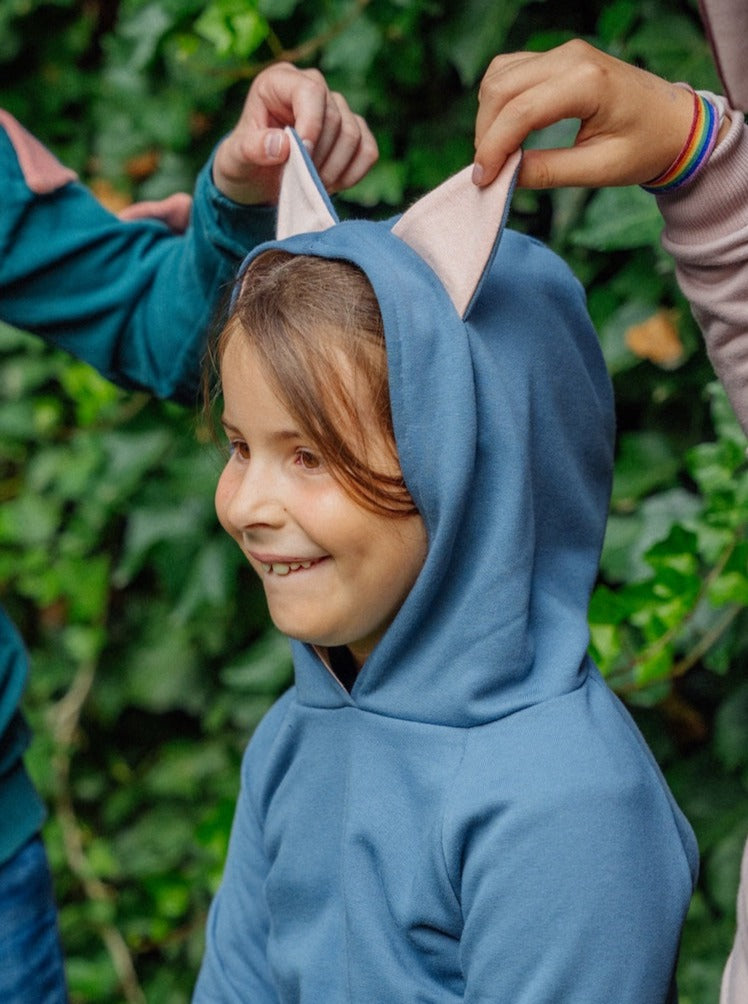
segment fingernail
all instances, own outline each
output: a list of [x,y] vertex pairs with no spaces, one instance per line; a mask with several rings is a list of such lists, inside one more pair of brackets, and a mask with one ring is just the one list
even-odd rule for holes
[[266,134],[264,145],[265,153],[268,158],[276,159],[280,156],[282,143],[282,134],[277,131],[271,131]]
[[312,154],[314,149],[314,145],[311,140],[306,139],[302,139],[302,142],[308,153]]
[[472,182],[476,185],[480,186],[485,174],[484,169],[479,163],[474,163],[472,171]]

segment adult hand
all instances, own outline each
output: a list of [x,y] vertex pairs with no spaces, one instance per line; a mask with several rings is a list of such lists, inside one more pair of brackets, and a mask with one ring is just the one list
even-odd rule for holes
[[362,117],[353,113],[342,95],[330,91],[321,73],[315,69],[299,69],[288,63],[278,63],[261,72],[251,86],[238,123],[217,149],[213,167],[214,182],[222,193],[238,203],[253,204],[273,202],[277,199],[281,168],[290,153],[289,137],[282,131],[287,124],[294,127],[309,150],[313,161],[327,190],[334,192],[355,184],[379,157],[376,142]]
[[492,182],[509,154],[520,146],[529,133],[564,119],[582,120],[572,148],[525,151],[517,182],[528,189],[567,186],[597,187],[646,183],[668,168],[680,152],[692,125],[694,98],[686,89],[608,55],[577,39],[542,54],[523,52],[498,56],[491,63],[481,83],[476,127],[474,181],[481,186]]

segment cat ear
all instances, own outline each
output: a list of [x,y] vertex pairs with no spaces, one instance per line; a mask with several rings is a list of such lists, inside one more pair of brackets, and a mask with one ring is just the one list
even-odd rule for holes
[[460,316],[464,318],[476,296],[481,280],[497,249],[504,226],[521,158],[520,150],[511,155],[495,180],[484,188],[479,188],[471,181],[472,167],[466,168],[412,205],[392,228],[393,232],[418,253],[439,277]]
[[290,154],[283,171],[278,204],[276,235],[279,240],[298,234],[325,230],[338,222],[338,217],[303,143],[293,129],[286,127],[290,142]]

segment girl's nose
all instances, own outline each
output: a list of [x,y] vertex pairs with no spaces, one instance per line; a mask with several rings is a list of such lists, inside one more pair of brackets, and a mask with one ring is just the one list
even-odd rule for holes
[[271,473],[252,463],[239,478],[232,477],[227,485],[219,482],[217,506],[223,509],[224,518],[237,530],[243,530],[255,526],[278,526],[282,524],[285,512],[278,483]]

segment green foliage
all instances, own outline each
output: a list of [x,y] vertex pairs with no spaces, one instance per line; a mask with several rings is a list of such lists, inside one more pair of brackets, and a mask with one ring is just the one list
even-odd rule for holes
[[[186,1002],[199,961],[205,913],[220,874],[237,789],[240,754],[259,718],[292,677],[288,649],[268,623],[263,600],[238,551],[217,528],[211,498],[221,459],[192,415],[112,388],[85,366],[49,351],[36,340],[0,327],[0,595],[29,642],[34,665],[26,708],[37,735],[28,763],[52,811],[46,833],[55,872],[73,1002]],[[680,968],[682,1002],[713,1002],[732,935],[739,852],[748,827],[748,472],[744,440],[705,360],[698,333],[659,243],[660,221],[650,196],[625,188],[617,191],[518,192],[512,224],[550,242],[582,278],[616,389],[619,421],[618,459],[600,582],[591,602],[592,651],[611,683],[631,705],[699,836],[704,868],[686,930]],[[419,0],[255,0],[87,0],[11,0],[0,6],[0,103],[28,124],[106,197],[151,197],[188,187],[213,144],[236,121],[251,78],[273,58],[318,66],[376,130],[382,159],[343,203],[357,213],[387,215],[471,160],[477,83],[490,57],[499,50],[542,49],[577,34],[666,76],[718,89],[694,9],[671,0],[577,4]],[[534,144],[574,135],[571,123],[532,138]],[[663,331],[678,350],[664,356],[654,343]]]

